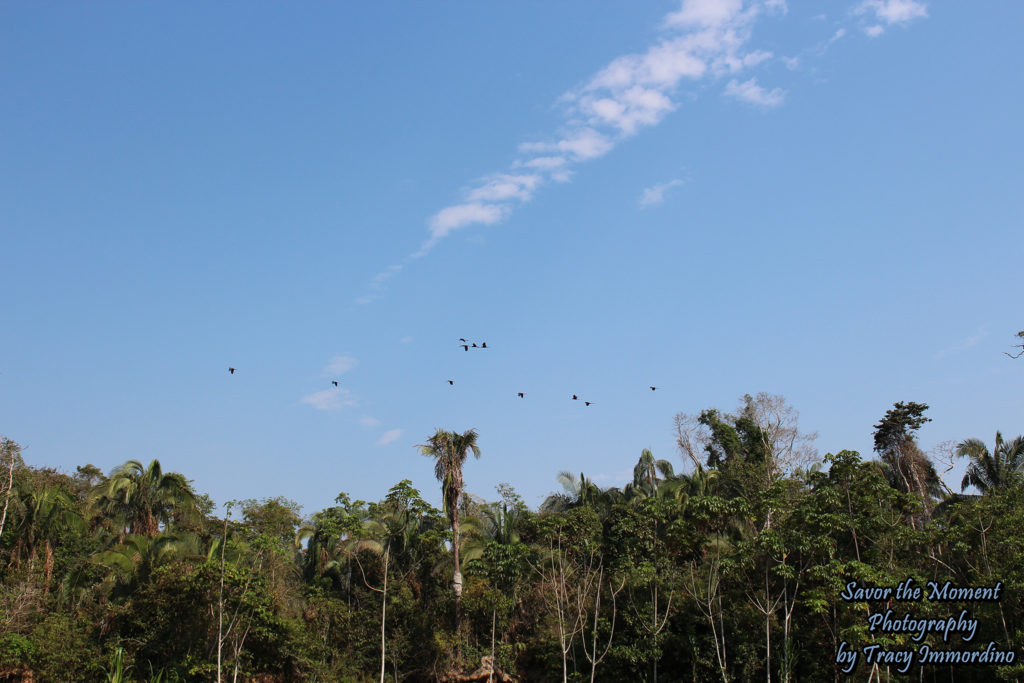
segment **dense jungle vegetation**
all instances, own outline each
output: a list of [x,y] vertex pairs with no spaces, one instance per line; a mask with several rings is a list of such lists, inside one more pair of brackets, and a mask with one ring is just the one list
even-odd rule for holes
[[[463,470],[487,451],[476,432],[437,431],[419,449],[434,462],[444,508],[436,510],[408,480],[398,481],[379,502],[367,502],[339,493],[335,505],[304,518],[296,504],[282,498],[234,501],[223,519],[214,515],[214,502],[195,490],[185,474],[164,472],[159,462],[128,461],[107,474],[90,464],[69,475],[24,462],[18,443],[3,439],[0,466],[0,681],[510,681],[846,681],[835,656],[841,645],[919,649],[911,634],[870,631],[869,616],[888,609],[922,618],[958,616],[963,608],[980,621],[972,641],[930,635],[923,641],[935,648],[982,651],[989,642],[1020,655],[1024,634],[1024,440],[970,436],[925,455],[915,437],[928,420],[924,403],[897,403],[874,426],[874,460],[847,450],[819,458],[784,399],[763,394],[745,398],[738,410],[675,416],[681,470],[645,449],[636,461],[632,482],[620,489],[599,487],[583,474],[562,473],[561,486],[537,511],[526,507],[511,485],[501,485],[491,502],[464,491]],[[907,578],[966,586],[1002,586],[999,600],[972,602],[849,602],[840,597],[847,585],[895,586]],[[912,680],[1011,680],[1024,675],[1020,661],[1000,666],[911,665]],[[850,679],[898,678],[897,666],[866,664],[862,655]],[[961,457],[969,465],[960,491],[950,491],[939,476]]]

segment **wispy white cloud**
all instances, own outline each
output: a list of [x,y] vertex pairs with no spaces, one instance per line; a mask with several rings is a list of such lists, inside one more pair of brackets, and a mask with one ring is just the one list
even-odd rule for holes
[[672,188],[683,185],[684,181],[680,179],[674,179],[664,183],[657,184],[652,187],[643,190],[639,203],[642,208],[646,208],[662,204],[665,199],[665,193]]
[[[568,182],[573,174],[570,166],[598,159],[611,151],[619,142],[659,122],[678,107],[672,97],[681,82],[741,72],[773,58],[772,52],[745,49],[756,17],[766,12],[785,13],[786,7],[784,0],[682,0],[678,9],[663,18],[664,36],[645,52],[617,57],[581,85],[566,92],[557,102],[564,108],[565,120],[561,133],[552,139],[520,143],[518,149],[521,156],[511,167],[532,170],[531,174],[498,173],[484,178],[479,184],[464,193],[462,200],[439,210],[428,221],[429,237],[414,257],[422,257],[453,231],[473,225],[491,225],[507,219],[515,204],[529,201],[537,189],[547,182]],[[761,104],[781,98],[781,90],[762,92]]]
[[333,356],[323,370],[323,376],[339,376],[352,369],[358,365],[358,360],[352,356]]
[[878,23],[862,27],[863,31],[871,37],[876,37],[882,34],[888,26],[904,24],[916,19],[928,17],[926,4],[915,0],[864,0],[853,10],[857,14],[873,14]]
[[846,35],[846,28],[841,27],[834,32],[831,37],[818,43],[817,45],[803,49],[800,53],[795,56],[789,57],[780,57],[780,59],[789,70],[796,70],[802,64],[804,57],[808,56],[819,57],[823,56],[831,46]]
[[400,438],[405,431],[401,429],[392,429],[384,432],[378,440],[376,445],[383,446],[390,444]]
[[562,156],[544,156],[531,159],[528,161],[521,161],[517,162],[517,166],[522,166],[544,170],[548,171],[562,167],[566,164],[566,159]]
[[377,274],[371,279],[368,293],[356,299],[355,303],[362,305],[368,304],[382,295],[386,288],[387,281],[403,269],[403,265],[399,264],[393,264]]
[[768,90],[758,85],[755,77],[741,83],[734,79],[729,82],[724,90],[724,94],[764,108],[773,108],[782,104],[786,93],[778,87]]
[[317,410],[328,411],[340,410],[349,407],[357,406],[358,402],[349,390],[339,387],[332,388],[313,393],[302,398],[301,402],[311,406]]
[[364,426],[369,428],[373,428],[378,426],[382,423],[377,418],[367,415],[363,415],[360,419],[360,423]]
[[742,0],[690,0],[683,3],[680,9],[666,16],[664,22],[666,26],[687,26],[714,27],[727,23],[741,11],[743,5]]
[[940,360],[946,356],[968,350],[976,345],[986,337],[988,333],[983,329],[979,329],[975,334],[958,343],[951,346],[938,352],[934,356],[935,360]]
[[[570,182],[575,166],[600,158],[643,129],[657,125],[680,106],[679,90],[686,84],[728,79],[722,93],[765,109],[781,106],[787,93],[780,87],[765,88],[745,73],[778,58],[790,69],[798,68],[806,52],[821,53],[846,32],[842,28],[816,48],[791,57],[776,57],[772,52],[751,46],[754,25],[764,15],[784,16],[788,11],[786,0],[680,0],[677,9],[664,16],[658,36],[646,50],[618,56],[556,101],[564,113],[561,127],[549,138],[524,142],[518,146],[519,155],[509,170],[488,175],[461,192],[457,199],[427,219],[428,236],[420,248],[401,263],[426,256],[438,243],[459,229],[492,225],[505,221],[517,206],[529,201],[545,184]],[[872,14],[882,24],[902,23],[927,14],[923,3],[912,0],[862,0],[853,9],[853,16]],[[378,297],[386,281],[402,267],[393,266],[374,277],[369,293],[356,301],[364,304]]]
[[447,207],[438,212],[430,221],[430,227],[431,241],[436,242],[456,230],[474,224],[490,225],[501,220],[507,212],[507,207],[499,204],[489,204],[478,202],[470,202]]
[[[570,160],[579,162],[594,159],[607,153],[613,146],[612,140],[590,127],[583,127],[555,142],[527,142],[519,145],[519,152],[531,153],[540,152],[544,153],[553,152],[561,152],[567,154]],[[522,163],[528,165],[537,160],[531,160]],[[564,155],[558,158],[567,159]],[[553,157],[542,157],[548,159]]]
[[521,201],[528,201],[531,197],[534,189],[540,180],[538,175],[520,175],[498,174],[488,179],[482,185],[469,192],[467,198],[468,202],[490,202],[514,199]]

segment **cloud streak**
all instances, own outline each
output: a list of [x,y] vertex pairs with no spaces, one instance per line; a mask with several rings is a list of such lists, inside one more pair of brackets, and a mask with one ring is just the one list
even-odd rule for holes
[[338,376],[344,374],[358,365],[358,360],[352,357],[339,355],[332,357],[323,370],[323,376]]
[[[663,18],[662,37],[644,52],[617,57],[577,87],[563,94],[558,101],[565,115],[561,133],[548,140],[523,142],[518,148],[521,157],[513,163],[512,169],[530,169],[530,175],[499,173],[483,178],[465,192],[462,201],[441,209],[428,220],[429,238],[414,256],[422,256],[454,231],[473,225],[493,225],[506,219],[515,206],[529,201],[537,189],[547,182],[568,182],[572,166],[602,158],[624,140],[649,127],[655,126],[678,107],[673,97],[681,83],[739,73],[771,59],[772,52],[746,49],[755,19],[762,14],[785,12],[785,3],[778,0],[683,0],[678,9]],[[737,84],[728,92],[761,106],[779,106],[783,96],[781,89],[766,90],[752,81]]]
[[315,409],[323,411],[337,411],[349,407],[357,406],[358,402],[354,397],[351,392],[346,389],[339,387],[335,387],[310,394],[302,398],[301,402],[311,406]]
[[878,23],[862,27],[863,31],[870,37],[876,37],[882,34],[891,25],[903,25],[913,20],[927,17],[927,7],[924,3],[913,0],[865,0],[854,9],[856,14],[873,14],[875,19]]
[[784,100],[785,92],[779,88],[768,90],[758,85],[754,77],[741,83],[735,79],[731,80],[727,85],[724,91],[725,95],[741,100],[753,105],[766,109],[780,106]]
[[375,445],[381,446],[385,446],[399,439],[405,431],[401,429],[391,429],[383,433]]
[[681,179],[674,179],[665,183],[657,184],[652,187],[644,189],[639,202],[641,208],[647,208],[659,205],[664,202],[666,192],[671,189],[685,184]]
[[[782,106],[786,93],[781,87],[760,84],[748,71],[776,60],[795,70],[800,64],[801,57],[776,57],[772,52],[750,46],[755,22],[766,16],[785,16],[789,10],[785,0],[681,0],[677,8],[662,19],[659,36],[645,51],[619,56],[556,100],[563,113],[559,130],[547,139],[525,141],[518,146],[518,156],[508,170],[484,176],[463,189],[460,199],[438,210],[427,221],[427,237],[417,252],[373,277],[369,293],[355,301],[366,304],[380,296],[386,282],[412,260],[422,258],[452,233],[474,226],[492,226],[502,222],[546,184],[570,182],[575,166],[599,159],[627,139],[657,124],[680,107],[679,92],[684,85],[696,86],[707,81],[726,81],[722,94],[765,110]],[[864,0],[850,9],[849,18],[872,15],[880,28],[927,16],[925,5],[915,0]],[[846,32],[841,28],[811,51],[821,54]],[[667,187],[651,195],[646,207],[658,203]]]
[[980,328],[976,333],[963,341],[953,345],[936,353],[934,357],[935,360],[940,360],[949,355],[965,351],[975,346],[987,336],[987,332]]

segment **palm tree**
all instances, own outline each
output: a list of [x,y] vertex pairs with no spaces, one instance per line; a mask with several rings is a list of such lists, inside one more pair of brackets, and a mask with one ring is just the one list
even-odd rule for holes
[[12,560],[16,563],[26,557],[30,566],[34,568],[40,545],[43,549],[45,584],[48,591],[54,566],[53,544],[64,531],[83,532],[86,526],[82,518],[75,509],[74,501],[68,494],[54,486],[37,488],[23,481],[20,486],[15,482],[14,494],[10,499],[13,529],[15,540],[12,550]]
[[[650,449],[643,449],[633,473],[633,481],[625,487],[624,494],[628,500],[651,497],[657,495],[660,484],[674,478],[674,469],[671,463],[665,460],[656,460]],[[659,472],[663,478],[659,479]]]
[[461,434],[454,432],[439,430],[424,444],[418,446],[423,455],[434,458],[435,462],[435,476],[442,485],[443,510],[446,514],[453,533],[452,545],[454,566],[453,586],[456,602],[456,619],[458,623],[460,613],[462,590],[462,578],[460,560],[460,531],[459,504],[464,484],[462,470],[464,462],[471,451],[478,460],[482,452],[477,445],[478,434],[473,428]]
[[147,469],[138,461],[130,460],[114,470],[109,478],[97,486],[90,496],[90,503],[105,516],[115,519],[122,527],[121,534],[122,538],[126,529],[128,533],[146,535],[153,539],[157,534],[161,523],[168,527],[172,522],[193,517],[198,513],[197,499],[188,482],[183,475],[176,473],[163,473],[159,461],[154,459]]
[[188,559],[199,562],[207,558],[202,552],[199,538],[191,534],[162,534],[155,538],[144,535],[130,535],[107,550],[93,555],[92,561],[110,571],[102,583],[114,596],[125,596],[131,594],[137,586],[147,581],[153,570],[161,566]]
[[991,453],[982,441],[976,438],[968,439],[958,444],[956,452],[957,457],[968,457],[970,461],[962,482],[961,491],[973,484],[983,494],[993,490],[1004,489],[1021,480],[1024,469],[1024,437],[1020,436],[1008,442],[1003,440],[1001,433],[997,431],[995,438],[995,450]]
[[558,474],[557,479],[564,489],[564,493],[553,494],[547,497],[539,509],[542,514],[560,513],[578,507],[588,507],[593,509],[603,521],[610,512],[613,505],[619,502],[622,497],[622,492],[614,487],[603,489],[594,483],[581,472],[578,478],[571,471],[563,471]]

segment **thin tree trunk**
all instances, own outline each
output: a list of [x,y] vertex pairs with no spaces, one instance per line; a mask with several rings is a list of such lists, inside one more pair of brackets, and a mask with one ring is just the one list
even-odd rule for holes
[[13,486],[13,472],[15,459],[14,449],[10,442],[4,442],[5,449],[10,457],[8,483],[7,483],[5,499],[2,516],[0,516],[0,536],[2,536]]
[[455,619],[456,641],[456,658],[461,666],[463,656],[462,638],[463,634],[462,613],[462,578],[460,560],[460,524],[458,510],[458,495],[453,508],[452,526],[453,530],[453,560],[454,564],[453,583],[453,588],[455,596]]
[[384,683],[385,677],[385,664],[386,640],[385,636],[386,614],[386,597],[390,546],[388,544],[384,557],[384,579],[382,595],[381,641],[381,664],[380,683]]
[[492,622],[491,645],[490,651],[491,663],[491,670],[488,676],[488,683],[491,683],[495,666],[494,657],[495,630],[496,612],[496,607],[492,607]]
[[54,559],[53,551],[49,539],[44,540],[44,573],[45,579],[44,594],[48,594],[50,589],[50,585],[52,578]]
[[218,633],[217,656],[217,682],[221,683],[222,679],[222,659],[223,637],[223,600],[225,569],[225,555],[228,517],[231,509],[229,507],[224,520],[224,530],[222,538],[221,565],[221,571],[218,604]]
[[[452,525],[453,531],[453,560],[454,564],[453,583],[453,589],[456,600],[456,613],[458,618],[461,606],[462,588],[462,580],[460,558],[460,522],[457,509],[453,511]],[[459,624],[457,618],[457,628]]]

